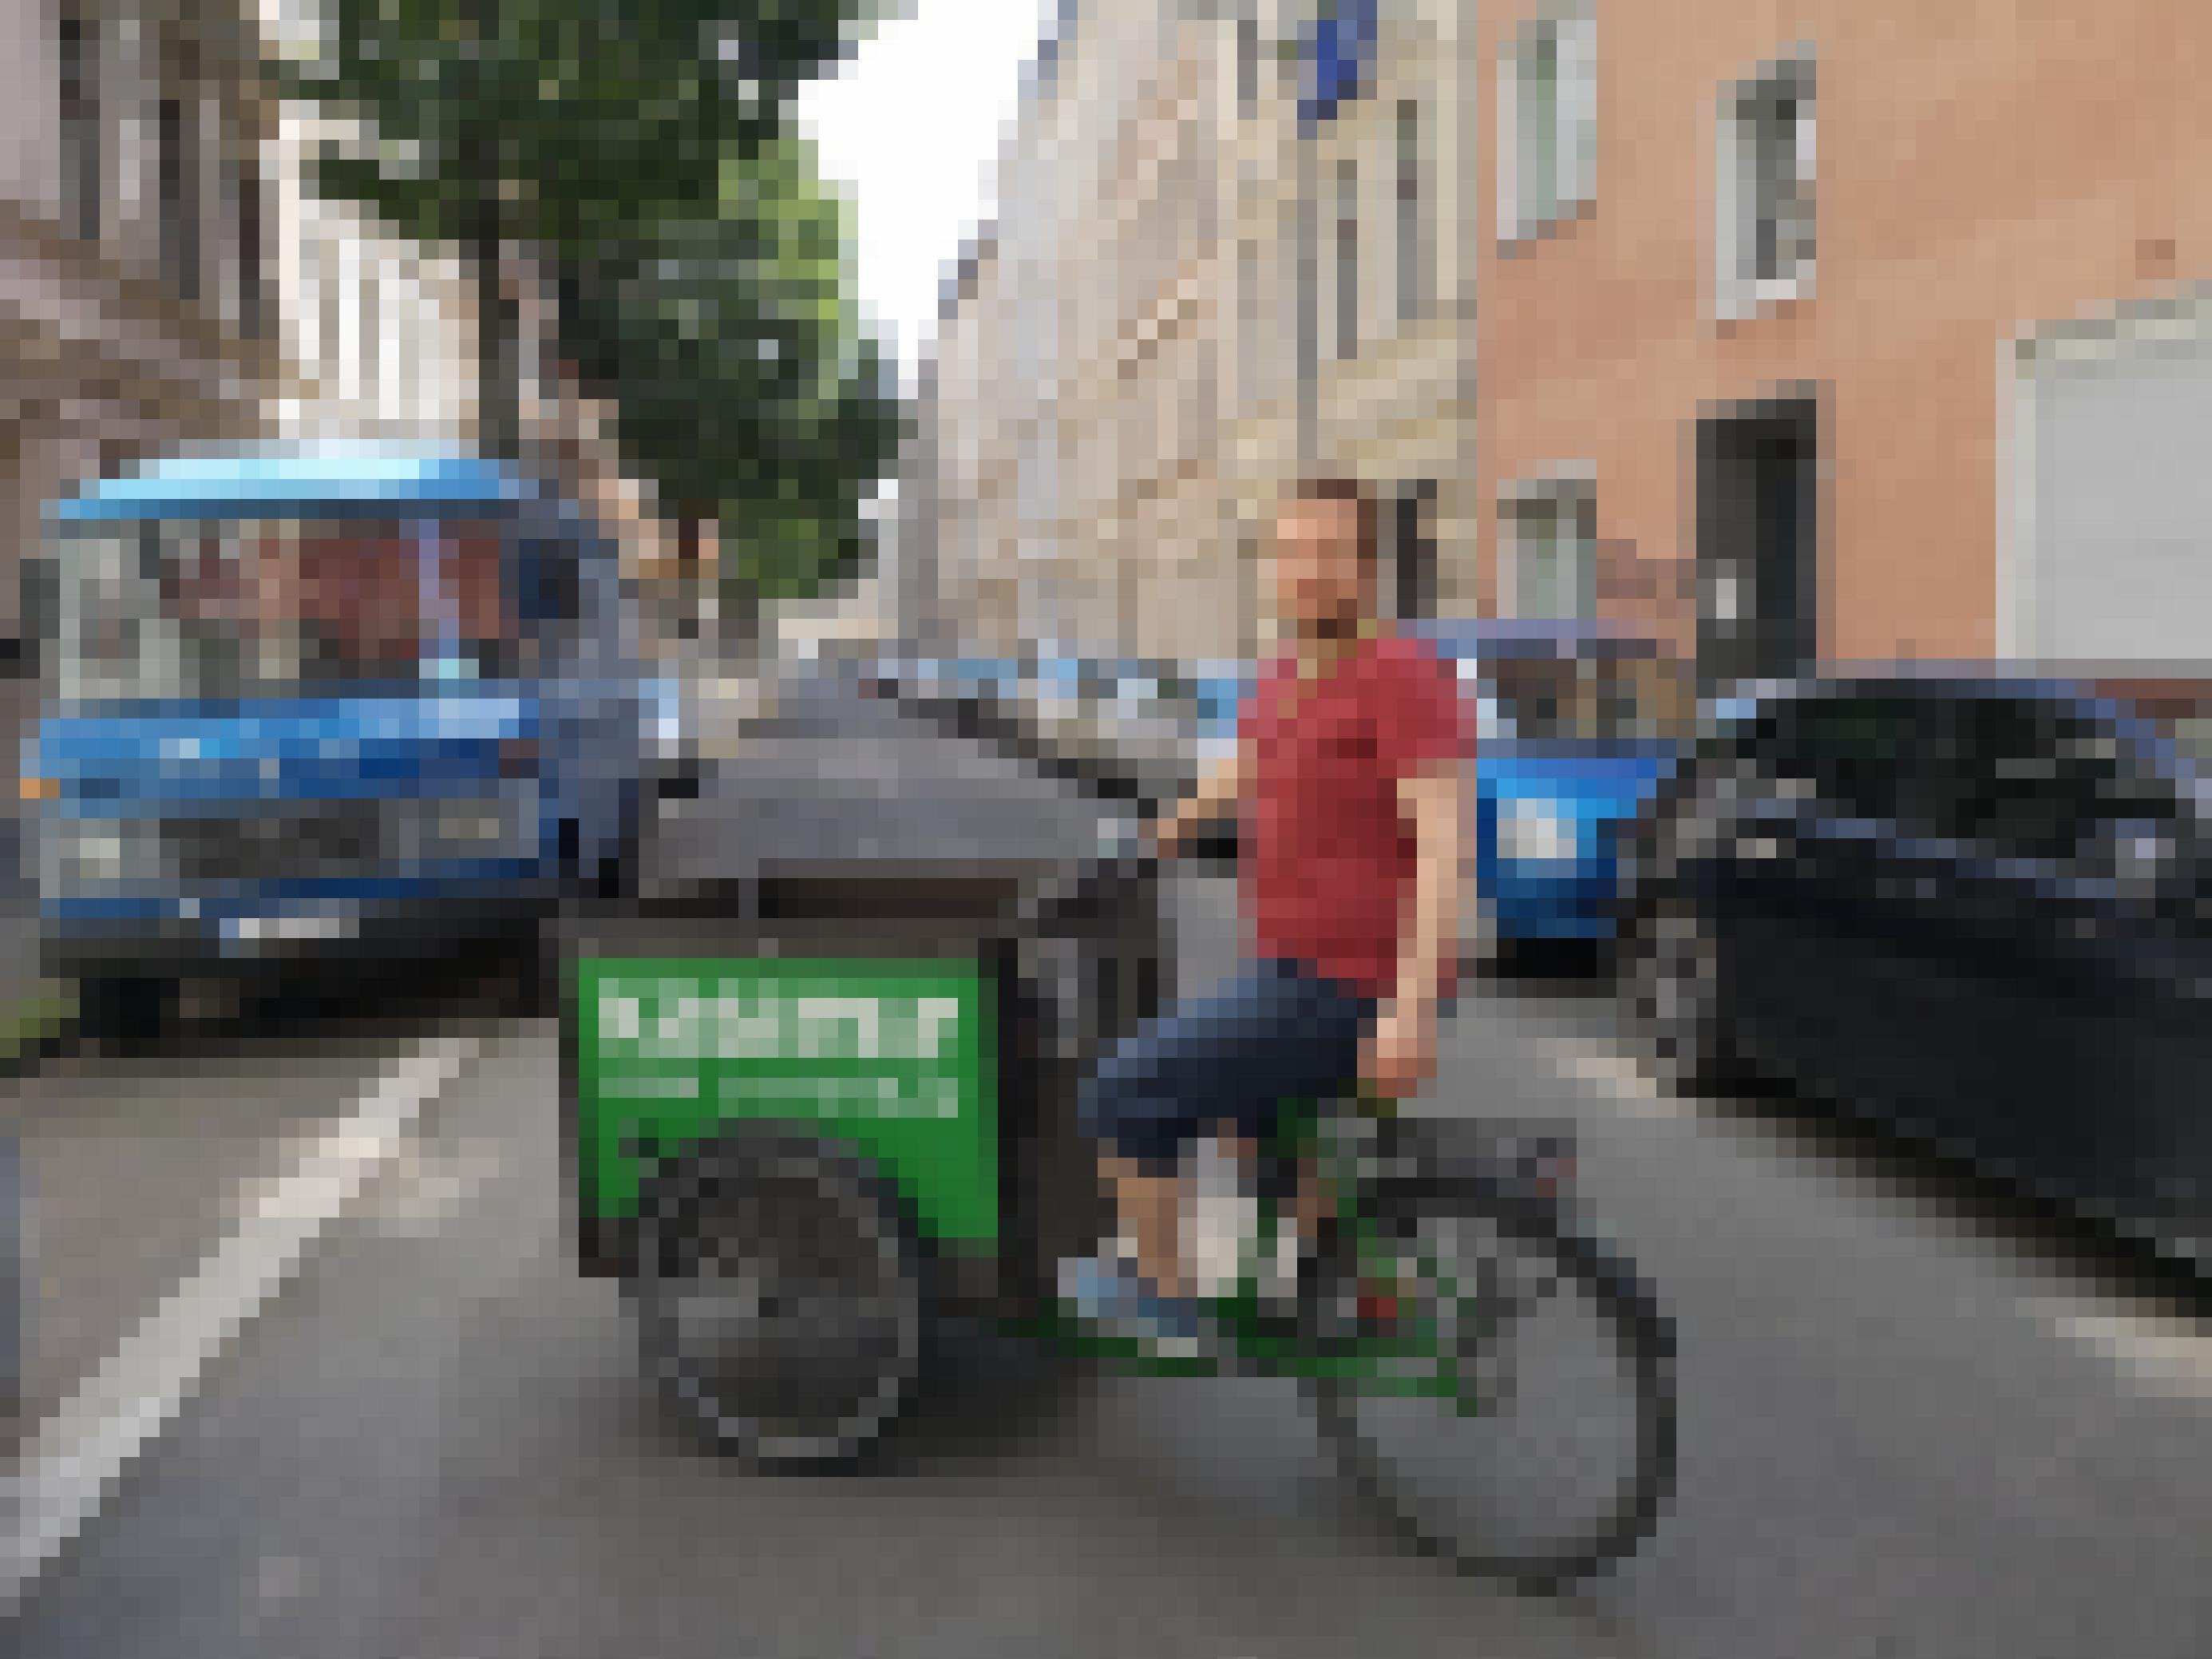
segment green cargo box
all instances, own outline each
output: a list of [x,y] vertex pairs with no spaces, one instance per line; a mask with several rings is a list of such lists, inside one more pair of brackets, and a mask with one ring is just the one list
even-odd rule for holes
[[1038,894],[1097,859],[1104,821],[1126,811],[882,710],[833,710],[763,730],[698,780],[695,795],[658,803],[629,896],[565,910],[552,940],[562,980],[562,1108],[570,1206],[581,1267],[592,1274],[631,1274],[640,1177],[727,1124],[769,1120],[857,1152],[890,1178],[951,1291],[963,1300],[1028,1300],[1049,1261],[1095,1247],[1104,1215],[1092,1149],[1075,1129],[1073,1093],[1103,1043],[1137,1024],[1167,992],[1168,960],[1158,886],[1145,881],[1043,931],[1024,921]]

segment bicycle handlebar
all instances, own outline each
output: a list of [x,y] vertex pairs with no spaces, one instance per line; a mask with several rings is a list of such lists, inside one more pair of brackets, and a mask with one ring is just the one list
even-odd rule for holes
[[1044,884],[1021,908],[1021,919],[1025,926],[1037,929],[1076,918],[1083,905],[1121,888],[1158,878],[1166,862],[1146,847],[1121,848],[1085,861],[1071,874]]

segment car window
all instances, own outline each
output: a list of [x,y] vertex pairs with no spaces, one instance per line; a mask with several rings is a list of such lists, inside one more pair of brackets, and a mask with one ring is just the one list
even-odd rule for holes
[[[1669,659],[1647,654],[1596,653],[1577,656],[1547,657],[1507,656],[1474,662],[1474,688],[1511,734],[1526,740],[1610,743],[1686,740],[1695,730],[1695,696],[1686,668]],[[1469,679],[1467,659],[1461,666],[1462,683]]]
[[1942,804],[1931,797],[1929,783],[1937,769],[1930,763],[1943,746],[1945,711],[1942,701],[1913,692],[1873,690],[1793,700],[1778,706],[1754,740],[1754,757],[1771,781],[1788,793],[1802,793],[1838,812],[1854,817],[1896,823],[1907,834],[1941,833]]
[[1987,698],[1972,702],[1963,715],[1959,769],[1960,836],[1981,843],[1998,856],[2039,860],[2068,860],[2112,823],[2128,820],[2166,821],[2177,809],[2170,787],[2142,765],[2120,732],[2096,714],[2062,703],[2034,698]]

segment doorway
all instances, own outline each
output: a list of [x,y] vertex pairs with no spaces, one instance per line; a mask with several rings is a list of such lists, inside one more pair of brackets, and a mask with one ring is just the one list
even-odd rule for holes
[[1818,656],[1817,465],[1819,453],[1817,404],[1811,397],[1759,401],[1698,422],[1697,434],[1698,660],[1700,678],[1709,690],[1746,678],[1785,678],[1809,672]]

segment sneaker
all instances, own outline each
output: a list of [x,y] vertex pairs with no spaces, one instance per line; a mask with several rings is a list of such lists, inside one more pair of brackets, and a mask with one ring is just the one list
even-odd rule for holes
[[1108,1255],[1081,1258],[1064,1263],[1060,1276],[1060,1295],[1072,1311],[1107,1334],[1135,1339],[1150,1352],[1166,1358],[1197,1358],[1200,1352],[1203,1324],[1200,1304],[1194,1297],[1167,1297],[1158,1294],[1126,1259]]

